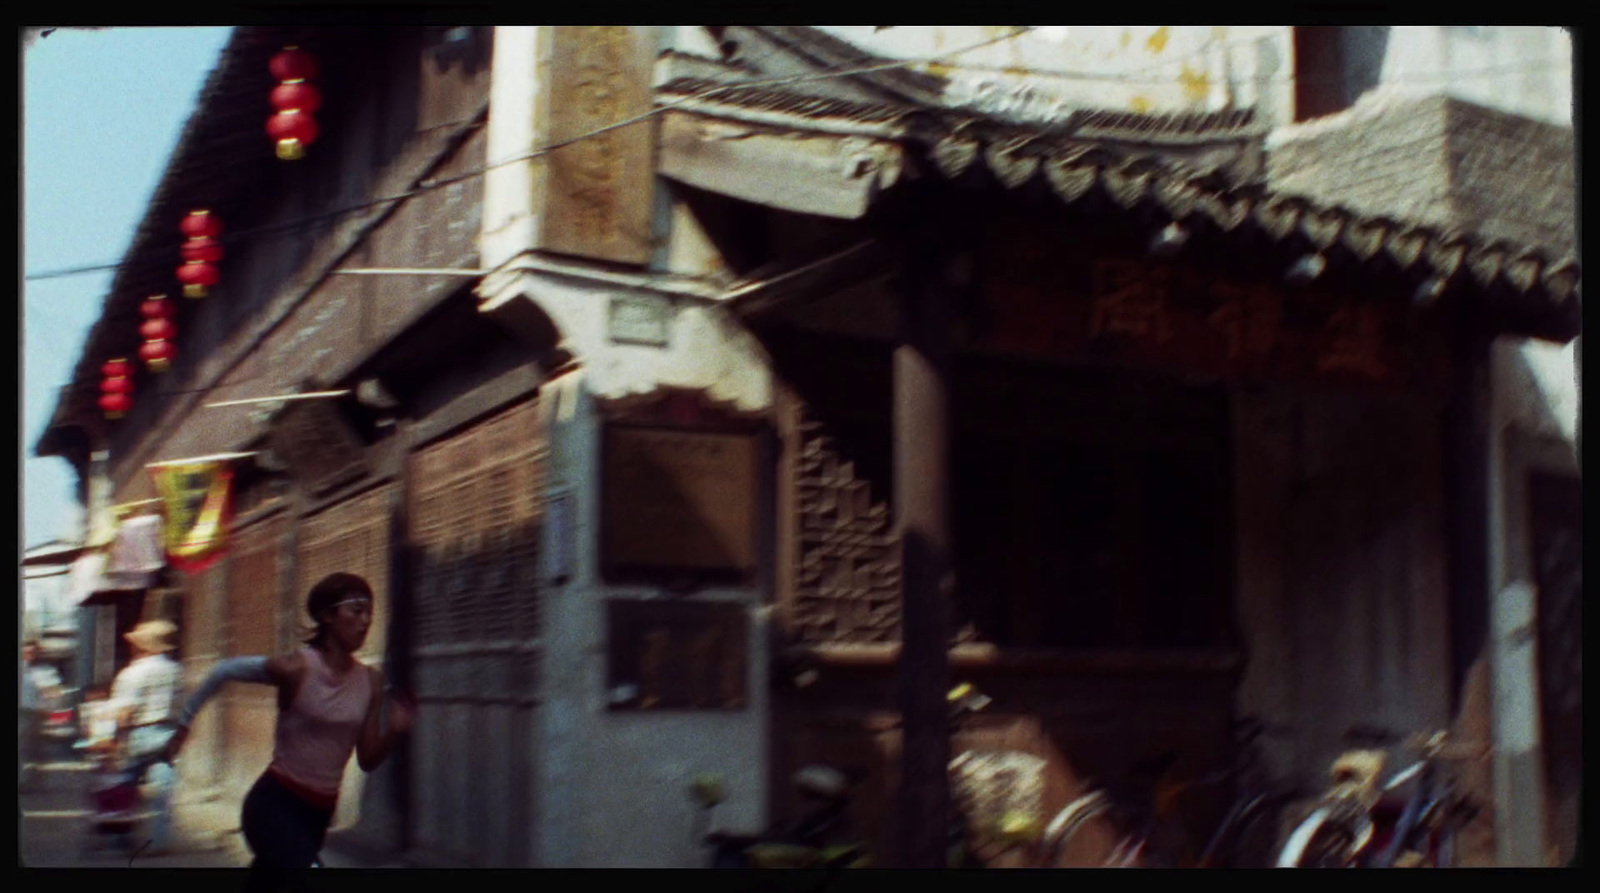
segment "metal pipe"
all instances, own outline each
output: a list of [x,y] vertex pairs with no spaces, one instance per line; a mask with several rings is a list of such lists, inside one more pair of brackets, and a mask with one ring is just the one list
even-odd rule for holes
[[469,277],[479,277],[489,274],[489,270],[454,269],[446,268],[349,268],[332,270],[331,274],[356,275],[443,275]]
[[162,502],[162,498],[156,497],[157,498],[144,499],[110,506],[109,511],[116,512],[143,505]]
[[221,461],[252,457],[258,455],[257,451],[244,452],[224,453],[146,463],[146,468],[178,465],[211,461]]
[[215,408],[262,403],[269,403],[295,400],[328,398],[346,395],[350,393],[349,389],[287,395],[283,395],[216,402],[204,404],[204,408]]
[[[655,290],[708,300],[721,297],[720,291],[705,285],[640,275],[632,275],[552,262],[541,258],[522,257],[501,269],[511,271],[521,269],[591,280],[645,290]],[[329,271],[334,274],[357,275],[428,275],[472,277],[483,277],[497,271],[442,268],[349,268]]]

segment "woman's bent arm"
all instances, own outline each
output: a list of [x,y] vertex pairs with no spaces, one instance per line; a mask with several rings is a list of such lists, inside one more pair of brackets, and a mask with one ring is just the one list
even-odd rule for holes
[[268,669],[268,659],[264,655],[233,658],[221,661],[207,677],[198,690],[194,692],[185,704],[178,717],[178,724],[185,727],[190,725],[204,704],[220,690],[224,684],[231,681],[273,684],[275,680]]

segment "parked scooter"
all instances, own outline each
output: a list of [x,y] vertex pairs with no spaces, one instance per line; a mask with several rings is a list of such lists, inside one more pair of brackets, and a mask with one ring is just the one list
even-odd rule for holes
[[[776,827],[761,835],[743,835],[711,829],[701,838],[711,849],[710,868],[843,868],[864,867],[868,862],[865,846],[848,840],[847,810],[853,785],[843,773],[829,767],[812,765],[798,771],[793,780],[798,792],[813,805],[794,823]],[[704,827],[711,828],[713,808],[727,798],[720,777],[706,776],[695,781],[691,787],[692,794],[701,807]]]

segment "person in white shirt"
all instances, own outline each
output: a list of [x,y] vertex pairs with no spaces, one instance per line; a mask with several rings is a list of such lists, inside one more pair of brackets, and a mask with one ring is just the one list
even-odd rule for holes
[[142,623],[124,636],[134,648],[134,660],[117,675],[112,687],[111,698],[117,718],[118,737],[126,743],[128,757],[135,762],[153,761],[147,770],[146,781],[153,791],[150,855],[168,848],[171,822],[171,804],[174,773],[169,763],[160,760],[174,731],[181,669],[179,664],[167,654],[175,648],[176,626],[169,621],[155,620]]

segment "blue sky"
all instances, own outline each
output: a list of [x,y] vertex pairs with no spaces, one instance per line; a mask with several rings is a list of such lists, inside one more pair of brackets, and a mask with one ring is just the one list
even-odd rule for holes
[[[205,78],[217,61],[231,28],[135,27],[98,30],[60,29],[31,43],[23,55],[23,266],[26,274],[118,261],[126,251]],[[72,467],[60,458],[33,459],[31,452],[55,405],[58,389],[67,383],[112,280],[111,271],[24,282],[22,391],[20,427],[23,544],[29,546],[75,533],[79,523]]]

